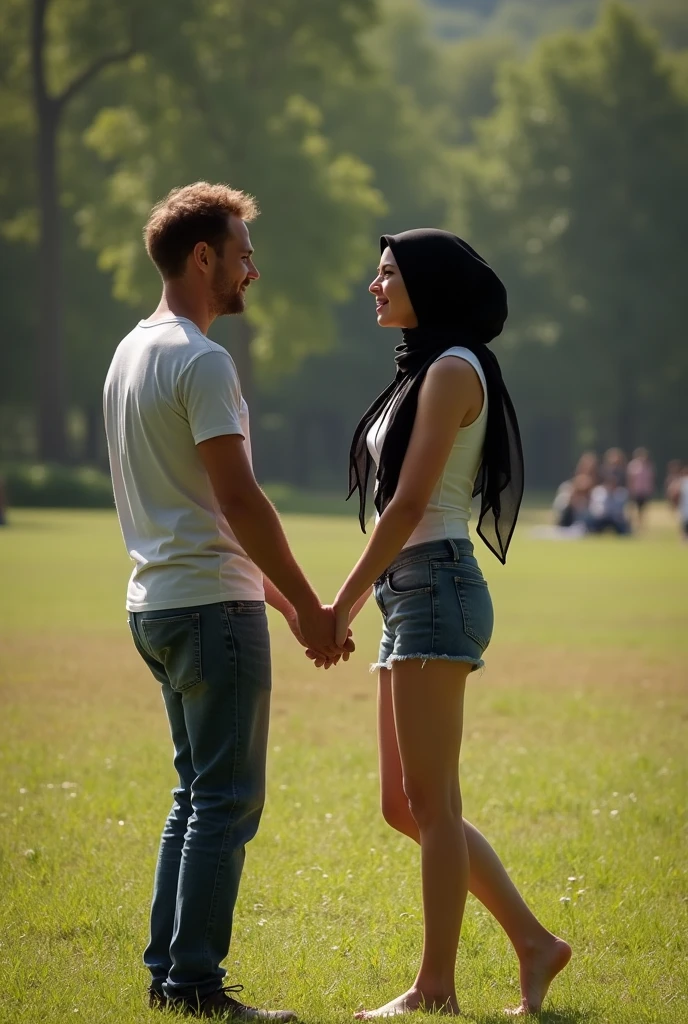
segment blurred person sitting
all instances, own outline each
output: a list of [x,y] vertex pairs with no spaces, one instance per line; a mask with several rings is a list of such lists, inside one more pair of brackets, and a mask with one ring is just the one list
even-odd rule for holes
[[640,447],[633,452],[633,456],[627,467],[626,480],[631,502],[635,507],[638,526],[642,528],[645,508],[655,491],[655,470],[646,448]]
[[605,452],[601,468],[600,477],[602,483],[611,483],[617,487],[625,487],[626,483],[626,457],[622,449],[616,447],[612,447]]
[[586,519],[586,526],[589,533],[601,533],[610,530],[618,535],[627,535],[631,533],[631,526],[627,513],[629,494],[626,487],[615,485],[612,479],[596,486],[591,493],[589,507]]
[[561,528],[568,528],[585,523],[588,512],[591,493],[595,485],[593,477],[583,472],[579,472],[570,480],[566,481],[560,485],[552,507],[556,515],[556,525]]

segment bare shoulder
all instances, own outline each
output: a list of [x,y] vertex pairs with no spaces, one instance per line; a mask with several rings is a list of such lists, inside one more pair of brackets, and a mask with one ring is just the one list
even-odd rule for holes
[[464,380],[479,379],[477,372],[471,363],[463,357],[453,354],[442,356],[434,361],[427,372],[427,378],[441,379],[443,377],[447,377],[455,380],[463,378]]
[[468,361],[459,356],[452,355],[443,357],[435,361],[428,370],[419,395],[419,408],[427,409],[427,414],[436,419],[442,417],[452,424],[452,428],[469,425],[479,414],[483,404],[483,386],[477,371]]
[[426,390],[435,394],[448,393],[456,394],[457,389],[466,390],[470,393],[482,394],[482,384],[475,368],[465,359],[460,356],[448,355],[438,359],[428,369],[425,380]]

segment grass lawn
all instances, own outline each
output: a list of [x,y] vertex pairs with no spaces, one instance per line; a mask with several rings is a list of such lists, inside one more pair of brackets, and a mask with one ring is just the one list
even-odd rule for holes
[[[655,508],[647,536],[559,543],[531,539],[524,523],[506,569],[478,549],[496,604],[496,630],[485,673],[469,682],[462,772],[465,812],[494,844],[539,917],[573,944],[575,959],[552,988],[543,1019],[565,1024],[688,1023],[688,861],[686,844],[688,627],[688,549]],[[147,977],[141,963],[157,843],[174,783],[169,735],[157,685],[131,647],[123,605],[128,564],[112,512],[15,511],[0,538],[0,690],[4,723],[0,756],[0,1019],[4,1024],[78,1021],[138,1024],[161,1019],[143,1003]],[[384,825],[378,810],[374,680],[366,669],[376,655],[379,627],[376,609],[369,605],[356,625],[357,655],[327,675],[312,669],[279,621],[274,621],[274,690],[268,801],[261,831],[250,846],[228,964],[228,982],[242,982],[248,1001],[294,1007],[309,1024],[347,1022],[358,1005],[380,1005],[412,981],[422,943],[417,848]],[[486,1024],[503,1019],[502,1007],[518,1002],[517,964],[504,936],[478,903],[469,897],[457,973],[459,997],[467,1020]],[[352,518],[284,517],[295,551],[329,600],[363,544]]]

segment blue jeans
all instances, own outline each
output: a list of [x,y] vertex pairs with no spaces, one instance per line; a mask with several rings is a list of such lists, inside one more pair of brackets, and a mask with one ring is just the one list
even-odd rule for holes
[[174,802],[162,834],[152,900],[150,940],[143,958],[152,975],[152,986],[172,997],[200,998],[220,988],[226,971],[219,966],[229,951],[233,914],[245,856],[245,845],[256,833],[263,808],[271,681],[270,644],[264,603],[240,601],[161,611],[131,613],[129,622],[136,648],[161,685],[174,747],[174,763],[180,782],[173,792]]

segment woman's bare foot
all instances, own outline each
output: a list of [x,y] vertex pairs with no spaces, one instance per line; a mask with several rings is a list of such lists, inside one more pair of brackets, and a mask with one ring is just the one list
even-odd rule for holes
[[522,1002],[520,1007],[505,1011],[512,1016],[516,1016],[539,1012],[552,980],[568,963],[572,954],[571,947],[562,939],[552,936],[546,943],[523,953],[520,957],[520,982]]
[[453,1015],[460,1013],[458,1003],[455,995],[442,998],[433,997],[414,986],[409,991],[375,1010],[361,1010],[355,1014],[355,1019],[364,1020],[382,1017],[389,1017],[413,1012],[417,1010],[431,1011]]

